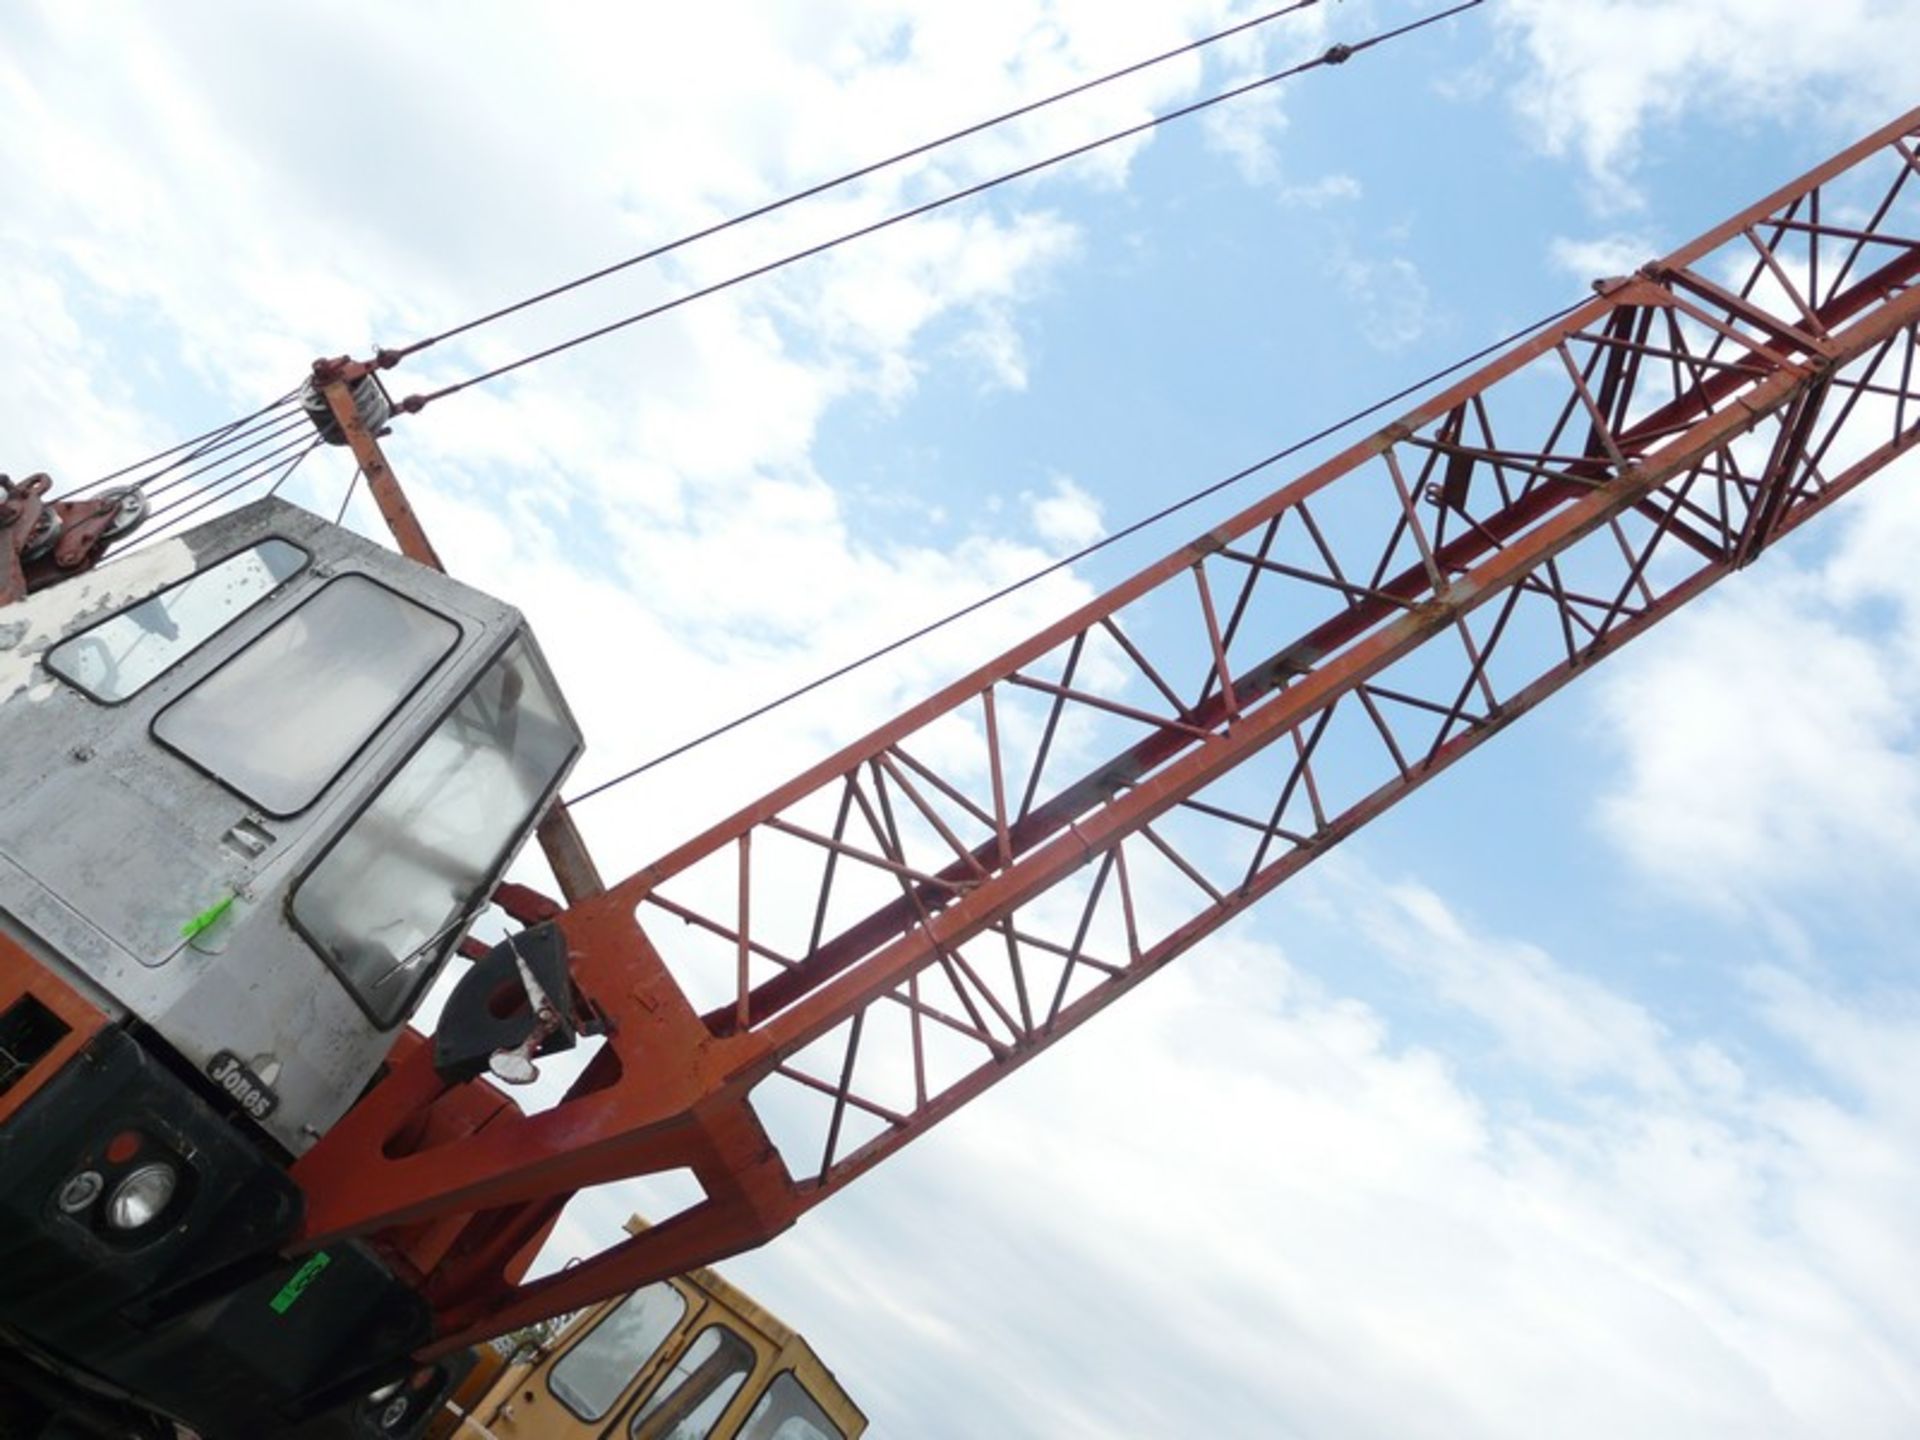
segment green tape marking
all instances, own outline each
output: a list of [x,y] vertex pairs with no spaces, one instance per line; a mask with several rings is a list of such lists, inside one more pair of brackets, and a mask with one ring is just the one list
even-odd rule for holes
[[327,1252],[316,1252],[297,1270],[277,1294],[269,1302],[271,1308],[276,1314],[283,1315],[292,1307],[319,1274],[331,1262]]
[[190,940],[201,934],[217,922],[234,904],[236,896],[233,892],[229,894],[188,921],[182,926],[180,932],[183,939]]

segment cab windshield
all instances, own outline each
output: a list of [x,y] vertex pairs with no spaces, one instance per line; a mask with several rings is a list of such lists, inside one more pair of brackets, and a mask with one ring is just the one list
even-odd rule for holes
[[292,917],[375,1021],[385,1028],[400,1021],[483,899],[485,890],[579,748],[579,737],[524,633],[507,646],[300,884],[292,900]]

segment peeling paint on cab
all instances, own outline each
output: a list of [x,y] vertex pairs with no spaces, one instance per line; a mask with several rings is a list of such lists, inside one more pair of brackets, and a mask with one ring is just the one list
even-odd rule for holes
[[15,605],[0,626],[0,704],[26,692],[30,702],[44,699],[56,681],[36,671],[47,649],[91,615],[105,615],[153,594],[196,570],[195,549],[183,538],[174,538],[115,559],[90,572],[66,580]]

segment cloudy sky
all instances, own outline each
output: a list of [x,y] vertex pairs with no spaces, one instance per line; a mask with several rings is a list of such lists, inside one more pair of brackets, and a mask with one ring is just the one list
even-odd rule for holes
[[[1893,474],[1357,838],[1269,904],[730,1274],[809,1334],[887,1436],[1909,1436],[1920,1419],[1920,979],[1912,962],[1920,840],[1920,507]],[[1909,106],[1920,14],[1905,0],[1496,0],[1442,27],[677,312],[404,421],[390,449],[450,569],[526,608],[590,732],[579,785],[618,771],[1200,486],[1580,296],[1587,281],[1671,248]],[[66,0],[0,10],[1,468],[82,481],[285,392],[312,357],[404,341],[963,123],[1259,12],[1224,0],[1118,5],[1072,0],[832,0],[697,7],[97,5]],[[1406,0],[1329,0],[1299,16],[416,357],[393,386],[425,391],[752,264],[1437,7]],[[1204,525],[1204,509],[580,809],[608,870],[636,866]],[[329,453],[301,471],[295,497],[333,514],[350,473]],[[624,1194],[573,1216],[571,1243],[604,1243]]]

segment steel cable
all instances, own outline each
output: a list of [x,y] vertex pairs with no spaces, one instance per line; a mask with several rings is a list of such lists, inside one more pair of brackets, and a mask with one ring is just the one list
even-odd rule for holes
[[1170,504],[949,613],[825,673],[565,800],[568,808],[580,804],[698,748],[959,621],[1166,520],[1319,443],[1566,318],[1587,302],[1583,300],[1550,314],[1437,371]]
[[409,396],[395,410],[415,414],[435,401],[491,381],[782,268],[1053,167],[1119,141],[1130,138],[1319,68],[1344,64],[1354,56],[1484,4],[1486,0],[1463,0],[1451,7],[1351,44],[1336,44],[1321,55],[1006,172],[746,270],[430,392]]
[[353,472],[335,517],[335,525],[342,525],[364,472],[361,467],[356,466]]
[[269,427],[259,427],[266,432],[259,434],[247,444],[227,447],[198,468],[175,476],[164,483],[149,488],[142,483],[141,488],[149,501],[209,472],[230,464],[240,456],[287,437],[297,431],[311,433],[311,425],[303,413]]
[[[285,442],[265,454],[229,469],[149,513],[148,526],[166,517],[173,517],[147,531],[148,535],[159,533],[176,525],[183,519],[263,479],[292,453],[296,464],[321,443],[317,436],[304,436]],[[216,491],[210,499],[195,506],[195,501]]]
[[1124,78],[1316,6],[1321,0],[1294,0],[1290,4],[1027,103],[859,167],[537,293],[387,353],[396,360],[714,236],[824,194]]
[[[435,400],[484,383],[580,345],[849,242],[1260,89],[1321,66],[1342,64],[1354,55],[1483,4],[1486,0],[1464,0],[1452,7],[1351,44],[1336,44],[1322,55],[907,210],[681,296],[423,396],[412,396],[396,408],[413,413]],[[1140,71],[1309,8],[1320,0],[1296,0],[1285,6],[915,146],[530,297],[386,355],[406,355],[706,238]],[[170,462],[130,483],[144,489],[161,476],[212,456],[210,463],[146,492],[150,495],[164,493],[223,464],[232,456],[289,433],[295,424],[274,419],[275,413],[297,402],[303,387],[296,387],[257,410],[62,493],[57,499],[77,499],[174,456]],[[272,432],[251,445],[234,447],[264,430]]]
[[154,478],[219,450],[224,444],[273,422],[266,418],[297,400],[302,387],[296,387],[284,395],[250,413],[74,488],[55,498],[73,499],[102,488],[134,472],[145,470],[170,456],[180,456],[148,477]]
[[268,494],[274,493],[321,443],[316,440],[307,443],[284,462],[277,457],[260,460],[230,486],[212,495],[198,504],[182,510],[177,508],[171,517],[152,530],[143,532],[138,543],[128,549],[141,549],[195,516],[265,479],[278,467],[281,472],[269,489]]

